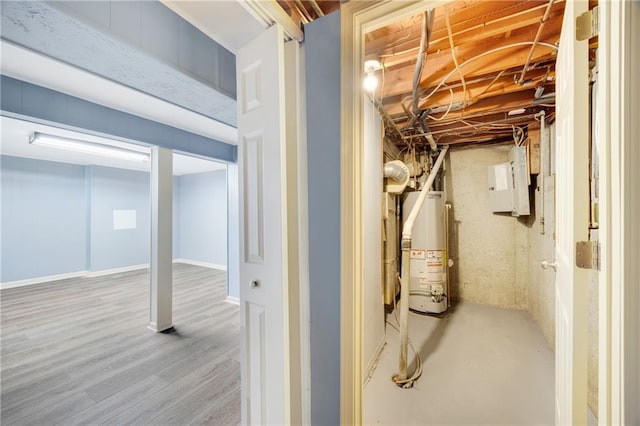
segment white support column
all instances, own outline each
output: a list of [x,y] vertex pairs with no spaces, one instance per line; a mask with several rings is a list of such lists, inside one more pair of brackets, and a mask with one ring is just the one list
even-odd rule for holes
[[167,148],[155,147],[151,151],[151,248],[150,271],[150,319],[149,328],[156,332],[162,332],[173,327],[172,315],[172,216],[172,150]]

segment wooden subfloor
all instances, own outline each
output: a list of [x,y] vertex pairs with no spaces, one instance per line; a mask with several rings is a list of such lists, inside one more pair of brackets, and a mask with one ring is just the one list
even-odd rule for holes
[[149,317],[149,273],[145,270],[94,278],[71,279],[1,291],[1,425],[108,424],[112,425],[141,424],[166,425],[206,424],[239,424],[240,418],[239,308],[226,302],[226,272],[182,264],[174,264],[174,333],[156,334],[147,329]]

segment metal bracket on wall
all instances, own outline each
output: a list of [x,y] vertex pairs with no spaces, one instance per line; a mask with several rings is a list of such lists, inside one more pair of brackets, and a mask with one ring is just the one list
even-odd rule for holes
[[590,10],[581,14],[576,17],[576,41],[588,40],[598,35],[599,26],[598,17],[598,8],[597,6]]
[[576,266],[580,268],[587,269],[600,270],[600,245],[598,241],[578,241],[576,244]]

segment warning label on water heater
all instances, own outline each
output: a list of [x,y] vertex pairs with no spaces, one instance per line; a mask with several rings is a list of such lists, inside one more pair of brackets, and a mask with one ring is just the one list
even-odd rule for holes
[[411,255],[411,259],[425,259],[425,250],[421,250],[413,249],[411,251],[410,257]]
[[434,264],[438,264],[442,265],[443,251],[441,250],[426,250],[426,256],[427,264],[431,265]]

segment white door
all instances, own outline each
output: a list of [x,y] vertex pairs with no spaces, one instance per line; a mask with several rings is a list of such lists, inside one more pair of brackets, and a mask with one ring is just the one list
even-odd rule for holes
[[556,252],[557,271],[555,283],[556,291],[556,425],[586,424],[587,414],[587,317],[588,295],[588,271],[575,266],[576,241],[588,241],[589,189],[588,163],[589,139],[588,41],[576,41],[575,17],[587,10],[587,1],[567,1],[565,7],[565,12],[557,61],[556,104],[557,117],[556,130]]
[[238,113],[238,150],[240,205],[240,280],[242,379],[242,424],[289,424],[289,402],[288,317],[284,308],[288,306],[287,299],[286,177],[285,148],[284,47],[283,31],[279,25],[274,25],[240,49],[237,55]]

